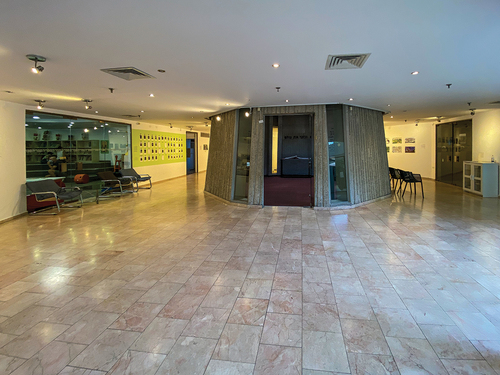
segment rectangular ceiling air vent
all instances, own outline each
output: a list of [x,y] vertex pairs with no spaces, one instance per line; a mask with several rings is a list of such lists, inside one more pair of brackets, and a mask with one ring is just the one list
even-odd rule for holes
[[489,103],[487,104],[494,105],[500,104],[500,101],[496,101],[492,102]]
[[137,115],[125,114],[126,115],[122,115],[122,117],[133,118],[137,118],[141,116]]
[[360,54],[338,55],[329,55],[326,62],[325,70],[350,69],[357,69],[362,68],[368,58],[372,53],[368,53],[366,54]]
[[100,69],[104,72],[129,81],[139,79],[152,78],[156,78],[149,74],[134,67],[121,67],[119,68],[114,68]]

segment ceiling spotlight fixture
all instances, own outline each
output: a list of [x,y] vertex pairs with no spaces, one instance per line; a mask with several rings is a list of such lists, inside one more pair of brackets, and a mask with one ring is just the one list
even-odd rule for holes
[[142,110],[141,109],[141,113],[144,113],[146,111]]
[[221,117],[220,116],[216,116],[216,119],[217,121],[221,121]]
[[224,104],[227,106],[229,106],[229,103]]
[[475,114],[475,108],[471,108],[470,111],[471,111],[470,113],[473,117]]
[[415,125],[416,126],[420,125],[419,124],[419,119],[417,119]]
[[111,133],[113,131],[109,130],[108,129],[108,133]]
[[276,68],[280,67],[280,64],[279,63],[275,63],[271,66],[274,68]]
[[103,124],[106,126],[108,126],[108,123]]
[[411,75],[417,75],[420,73],[418,71],[415,71],[411,72]]
[[169,122],[170,128],[172,128],[172,124],[170,123]]
[[251,116],[250,115],[250,114],[247,110],[245,113],[246,118],[247,117]]
[[163,69],[158,69],[157,71],[161,73],[165,73],[166,71]]
[[97,130],[97,127],[94,127],[94,130]]
[[155,94],[151,93],[150,92],[149,97],[154,97],[154,95]]
[[111,94],[113,94],[115,89],[113,88],[108,88]]
[[38,65],[38,63],[42,63],[46,61],[46,58],[39,55],[29,54],[25,56],[31,61],[34,61],[35,65],[31,69],[32,72],[36,74],[43,72],[44,68],[43,66]]
[[208,127],[208,122],[205,122],[205,126]]
[[451,84],[446,84],[446,85],[449,90],[452,84],[450,83]]
[[394,118],[394,116],[390,116],[390,118]]
[[85,133],[88,133],[89,131],[86,127],[84,130]]
[[284,101],[287,103],[290,101],[287,99]]
[[38,103],[37,109],[40,110],[44,108],[44,103],[47,101],[43,100],[33,100]]
[[89,110],[92,109],[92,108],[93,107],[88,104],[92,102],[92,100],[88,99],[84,99],[82,100],[85,104],[85,109]]
[[441,120],[443,116],[436,116],[437,120],[437,122],[441,122]]
[[281,87],[275,87],[278,93],[279,92],[280,92]]
[[41,118],[38,116],[33,116],[33,119],[37,120]]
[[97,110],[95,112],[96,114],[99,113]]
[[388,104],[386,105],[389,107],[392,105]]
[[9,90],[5,90],[4,92],[9,94],[13,94],[14,92]]
[[354,99],[353,98],[349,98],[349,101],[353,101]]
[[41,130],[43,128],[39,126],[38,129]]

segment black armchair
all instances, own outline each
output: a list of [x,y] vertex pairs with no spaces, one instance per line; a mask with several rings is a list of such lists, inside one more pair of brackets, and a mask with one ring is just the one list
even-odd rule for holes
[[[151,176],[147,174],[139,174],[132,168],[128,169],[123,169],[119,171],[122,177],[126,177],[130,178],[135,182],[137,191],[140,189],[151,189],[152,185]],[[149,187],[139,187],[138,182],[147,182],[145,181],[149,181]]]
[[[393,190],[398,191],[400,191],[402,186],[403,179],[402,178],[401,170],[390,167],[389,166],[389,171],[392,183],[392,186]],[[399,182],[399,190],[398,187],[398,180]]]
[[413,182],[414,186],[415,193],[416,195],[416,183],[420,183],[421,184],[422,198],[424,198],[423,184],[422,179],[420,174],[413,174],[412,172],[406,171],[401,171],[402,173],[402,178],[405,183],[405,187],[404,187],[402,196],[404,196],[405,191],[408,184],[410,184],[410,191],[412,194],[412,189],[411,185]]

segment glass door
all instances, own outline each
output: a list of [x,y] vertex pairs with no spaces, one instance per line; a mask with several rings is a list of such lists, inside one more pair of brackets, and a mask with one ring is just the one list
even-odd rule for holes
[[453,185],[462,186],[463,176],[463,161],[472,161],[472,124],[467,121],[462,121],[453,126],[454,137],[453,164]]

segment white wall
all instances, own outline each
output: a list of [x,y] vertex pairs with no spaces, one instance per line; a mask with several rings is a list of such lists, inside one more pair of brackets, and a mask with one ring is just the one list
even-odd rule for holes
[[201,172],[206,171],[207,167],[208,159],[208,150],[204,150],[203,147],[205,145],[209,146],[209,138],[201,137],[200,132],[198,132],[198,172]]
[[[389,166],[395,168],[406,170],[419,174],[423,177],[435,179],[435,127],[433,123],[421,123],[417,126],[413,123],[411,124],[385,126],[385,132],[386,138],[390,139],[390,151],[388,155]],[[413,145],[416,147],[415,154],[405,154],[404,149],[405,145],[410,146],[414,144],[405,144],[404,139],[408,137],[413,137],[417,142]],[[399,137],[403,138],[402,149],[402,153],[392,153],[392,138]]]
[[4,101],[0,101],[0,175],[2,176],[0,206],[0,221],[22,213],[26,212],[26,195],[25,190],[26,174],[25,151],[25,106]]

